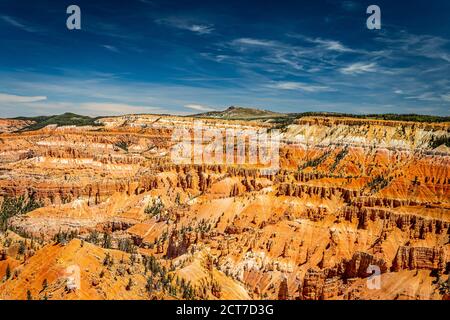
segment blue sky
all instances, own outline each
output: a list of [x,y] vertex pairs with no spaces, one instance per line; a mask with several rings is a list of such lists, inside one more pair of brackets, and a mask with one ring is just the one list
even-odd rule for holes
[[[357,113],[408,113],[450,115],[450,2],[445,0],[421,1],[334,1],[328,0],[306,1],[175,1],[133,0],[123,1],[41,0],[32,2],[24,0],[0,0],[0,117],[27,116],[57,114],[69,111],[89,115],[106,115],[130,113],[165,113],[184,114],[223,109],[231,105],[254,107],[284,112],[326,111]],[[70,31],[66,29],[66,8],[73,3],[81,7],[82,30]],[[381,7],[382,30],[366,29],[366,9],[371,3]]]

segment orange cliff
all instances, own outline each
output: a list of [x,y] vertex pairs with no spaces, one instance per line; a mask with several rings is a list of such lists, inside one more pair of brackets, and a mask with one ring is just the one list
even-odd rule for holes
[[[102,127],[49,127],[35,131],[16,133],[10,128],[0,135],[0,196],[4,199],[23,197],[23,202],[36,201],[40,208],[8,218],[8,232],[1,232],[0,299],[26,299],[28,289],[34,299],[184,299],[188,298],[215,299],[441,299],[447,294],[440,289],[450,270],[450,151],[445,145],[435,146],[432,142],[449,135],[450,123],[429,124],[361,119],[308,117],[285,126],[281,131],[280,170],[266,176],[258,165],[218,164],[176,164],[171,161],[171,135],[175,127],[191,128],[194,118],[142,115],[98,119]],[[271,127],[270,123],[204,119],[203,128],[266,129]],[[67,277],[60,272],[72,264],[79,266],[81,273],[81,288],[67,288]],[[382,288],[373,291],[367,287],[368,269],[370,265],[380,267]],[[7,265],[11,276],[5,278]]]

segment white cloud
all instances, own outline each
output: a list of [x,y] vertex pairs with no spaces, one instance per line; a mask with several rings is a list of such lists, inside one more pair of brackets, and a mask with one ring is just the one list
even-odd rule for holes
[[439,54],[439,57],[444,60],[448,62],[450,62],[450,54],[446,53],[443,53]]
[[393,92],[400,95],[404,93],[403,90],[396,90]]
[[207,106],[196,104],[187,104],[183,106],[186,108],[187,108],[198,111],[213,111],[216,110],[212,108]]
[[55,102],[43,101],[41,102],[24,102],[19,105],[11,103],[0,104],[0,111],[10,117],[17,116],[48,115],[60,114],[66,112],[70,112],[90,116],[102,116],[132,114],[159,114],[167,112],[167,110],[161,108],[142,105],[133,105],[125,103],[114,103],[92,102],[79,103],[73,102]]
[[[312,73],[318,73],[328,70],[333,70],[346,67],[343,62],[336,58],[336,54],[349,53],[366,56],[368,54],[363,50],[358,50],[347,47],[339,41],[319,38],[311,38],[298,34],[286,34],[291,39],[297,39],[293,42],[284,42],[275,40],[244,37],[233,40],[222,45],[235,51],[239,54],[233,57],[229,52],[227,62],[233,63],[254,73],[259,73],[263,70],[272,74],[294,76],[305,76],[305,72]],[[256,50],[260,51],[262,55],[256,57],[252,54],[244,54],[248,51]]]
[[47,96],[21,96],[6,94],[0,93],[0,103],[23,103],[36,102],[40,101],[47,100]]
[[102,47],[110,51],[117,53],[119,52],[118,48],[114,46],[110,45],[102,45]]
[[411,34],[405,31],[401,31],[397,33],[388,34],[376,38],[376,40],[388,45],[391,52],[386,58],[395,58],[398,54],[412,56],[424,57],[437,60],[443,60],[450,63],[450,56],[447,47],[450,42],[448,39],[437,36]]
[[444,101],[449,102],[450,102],[450,93],[446,94],[441,96],[441,97]]
[[440,100],[436,95],[434,92],[426,92],[421,94],[413,96],[407,96],[406,99],[418,100],[423,101],[433,101],[435,102]]
[[92,115],[100,115],[123,114],[127,114],[150,113],[162,113],[163,111],[162,109],[155,107],[138,105],[134,105],[119,103],[106,103],[89,102],[80,104],[80,110],[88,113]]
[[186,29],[200,34],[207,34],[211,33],[214,29],[209,25],[205,25],[194,24],[186,26]]
[[272,47],[277,45],[277,43],[273,41],[265,40],[250,38],[240,38],[232,41],[232,44],[235,45],[253,46]]
[[324,86],[312,85],[299,82],[277,82],[270,85],[269,86],[269,87],[277,89],[288,90],[299,90],[309,92],[315,92],[332,91],[332,89],[326,86]]
[[156,23],[170,26],[176,28],[189,31],[200,34],[208,34],[214,31],[214,26],[210,24],[204,24],[192,22],[188,20],[180,18],[174,17],[170,17],[172,18],[160,19],[159,19],[155,21]]
[[4,15],[2,15],[1,17],[0,15],[1,20],[2,20],[10,25],[21,29],[28,32],[36,32],[37,30],[31,27],[27,26],[20,22],[16,19],[12,17]]
[[354,50],[345,46],[341,43],[339,41],[331,40],[326,40],[318,38],[316,39],[308,39],[309,41],[313,43],[318,44],[324,48],[331,51],[344,52],[354,52]]
[[355,63],[340,69],[341,73],[346,74],[352,75],[355,74],[359,74],[369,72],[376,72],[377,70],[377,64],[375,63]]

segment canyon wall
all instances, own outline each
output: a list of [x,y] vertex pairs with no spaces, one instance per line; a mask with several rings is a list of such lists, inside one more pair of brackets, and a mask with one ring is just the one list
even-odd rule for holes
[[[450,135],[450,123],[422,123],[327,117],[302,118],[280,129],[269,122],[233,121],[202,119],[203,129],[267,130],[280,136],[279,170],[266,173],[260,164],[175,164],[171,158],[173,128],[184,128],[192,134],[193,118],[145,115],[130,115],[98,119],[99,127],[50,127],[28,132],[14,132],[25,124],[0,121],[0,197],[5,204],[8,198],[39,203],[39,208],[9,217],[7,223],[8,233],[2,233],[2,239],[11,246],[2,248],[1,262],[18,272],[14,279],[30,288],[14,289],[11,280],[0,285],[0,298],[23,298],[28,289],[39,295],[38,283],[24,281],[25,274],[44,272],[37,259],[73,260],[79,241],[90,242],[81,251],[88,256],[120,255],[119,250],[131,251],[143,261],[152,258],[167,269],[174,284],[176,278],[190,283],[198,298],[213,299],[241,298],[262,299],[442,299],[446,294],[439,290],[439,282],[448,277],[450,250],[450,150],[445,144],[436,146],[434,142]],[[90,279],[84,291],[65,294],[54,276],[55,297],[93,298],[118,297],[106,284],[113,276],[99,277],[101,263],[93,262],[99,268],[82,275]],[[123,297],[145,299],[145,279],[139,270],[128,274],[140,289],[120,291]],[[25,248],[29,255],[16,253],[11,247],[25,239],[40,243],[39,248]],[[371,267],[380,270],[381,288],[373,289],[366,283],[372,278]],[[61,233],[73,234],[69,246],[51,247]],[[169,298],[169,292],[157,288],[153,292],[156,298]],[[104,240],[92,241],[93,234]]]

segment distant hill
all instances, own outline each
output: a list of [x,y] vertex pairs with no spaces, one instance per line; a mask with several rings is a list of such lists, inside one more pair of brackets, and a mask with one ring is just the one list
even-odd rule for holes
[[222,111],[214,111],[202,113],[194,115],[194,117],[203,118],[212,118],[230,120],[246,120],[269,119],[278,118],[287,116],[287,114],[253,108],[249,108],[234,106],[232,106],[227,109]]
[[[282,113],[254,108],[232,106],[222,111],[213,111],[187,116],[189,117],[231,120],[258,121],[274,124],[275,128],[282,129],[303,117],[345,117],[361,119],[389,120],[394,121],[404,121],[429,123],[436,122],[450,122],[450,117],[445,117],[429,115],[405,114],[362,114],[358,115],[342,113],[324,112]],[[25,123],[23,127],[15,129],[18,131],[29,131],[38,130],[49,125],[66,126],[74,125],[77,126],[101,126],[102,124],[95,121],[103,117],[92,117],[70,113],[65,113],[60,115],[28,117],[17,117],[12,120],[21,120],[30,124]]]
[[353,114],[329,112],[313,112],[291,113],[281,113],[253,108],[231,106],[227,109],[222,111],[212,111],[193,115],[193,117],[202,118],[212,118],[230,120],[258,120],[267,121],[272,123],[287,124],[291,123],[296,119],[312,116],[329,117],[345,117],[363,119],[390,120],[393,121],[431,122],[450,122],[450,117],[445,117],[429,115],[405,114]]
[[96,126],[100,125],[95,122],[98,118],[94,118],[87,116],[80,115],[72,113],[65,113],[60,115],[45,116],[29,117],[18,117],[13,119],[20,120],[33,121],[34,123],[26,127],[21,129],[20,131],[28,131],[37,130],[45,127],[48,125],[66,126],[68,125],[85,126],[89,125]]

